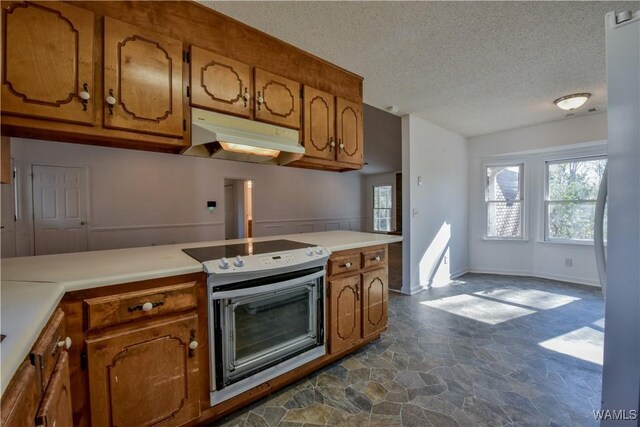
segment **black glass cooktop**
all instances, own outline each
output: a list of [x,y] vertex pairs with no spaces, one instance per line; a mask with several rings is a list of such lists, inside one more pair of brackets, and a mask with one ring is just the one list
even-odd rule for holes
[[239,255],[243,256],[278,252],[309,247],[313,247],[314,245],[281,239],[279,240],[225,245],[204,247],[183,249],[184,252],[200,262],[208,261],[224,257],[231,258]]

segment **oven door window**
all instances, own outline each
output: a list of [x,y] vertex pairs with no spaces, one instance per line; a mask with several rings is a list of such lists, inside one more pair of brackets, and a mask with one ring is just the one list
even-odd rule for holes
[[284,289],[225,299],[221,301],[222,328],[223,376],[225,385],[239,380],[260,370],[273,365],[284,359],[318,345],[318,323],[317,319],[318,281],[314,280]]

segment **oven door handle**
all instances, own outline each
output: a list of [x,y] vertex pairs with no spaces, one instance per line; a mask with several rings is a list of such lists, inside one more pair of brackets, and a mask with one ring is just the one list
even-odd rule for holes
[[326,276],[326,270],[322,270],[311,274],[297,278],[262,286],[252,287],[227,291],[219,291],[211,293],[211,300],[219,300],[239,297],[258,294],[258,293],[262,293],[282,290],[313,280]]

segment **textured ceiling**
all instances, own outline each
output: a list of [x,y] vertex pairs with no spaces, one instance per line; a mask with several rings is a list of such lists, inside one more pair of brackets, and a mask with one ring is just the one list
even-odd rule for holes
[[218,2],[202,1],[205,5],[365,77],[363,101],[379,108],[397,104],[400,115],[411,113],[468,137],[555,120],[563,119],[566,115],[551,102],[558,97],[575,92],[590,92],[594,95],[577,114],[584,114],[588,108],[606,109],[604,15],[611,10],[638,10],[640,2],[297,2]]

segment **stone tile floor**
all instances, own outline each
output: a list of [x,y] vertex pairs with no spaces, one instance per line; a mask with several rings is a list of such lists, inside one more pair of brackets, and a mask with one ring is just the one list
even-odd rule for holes
[[391,292],[388,331],[377,341],[298,382],[216,423],[225,426],[303,426],[319,425],[342,426],[584,426],[597,425],[592,411],[599,407],[600,397],[604,305],[600,289],[546,280],[507,276],[467,274],[445,287],[429,289],[410,297]]

